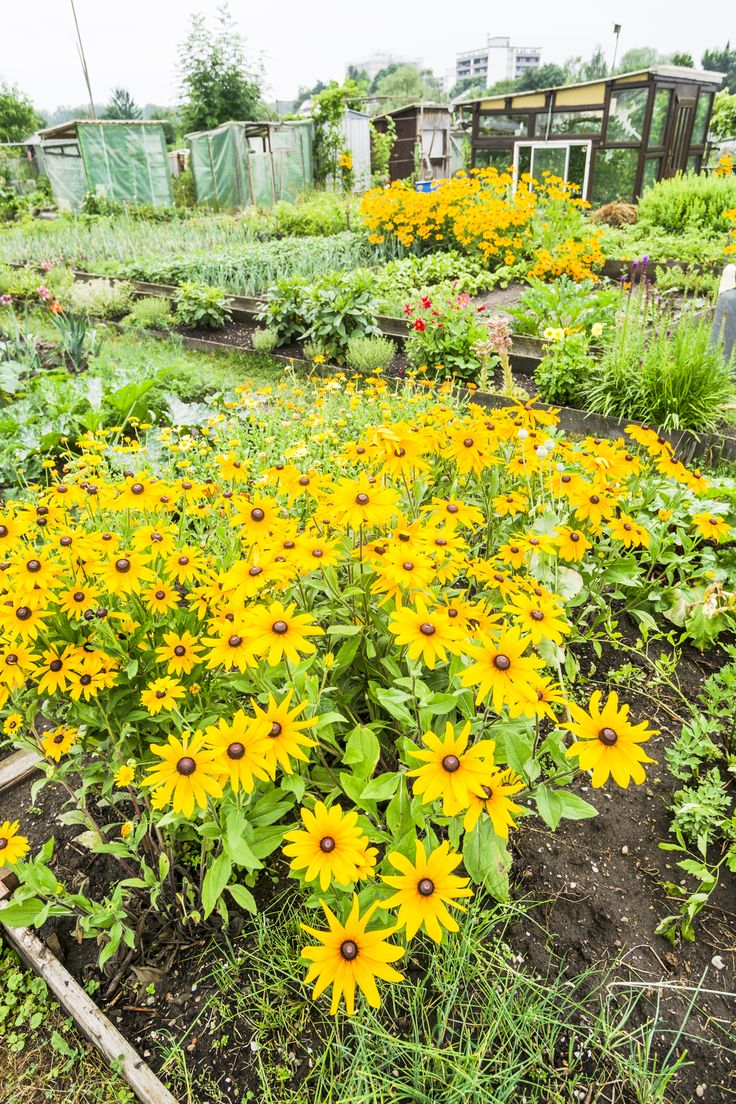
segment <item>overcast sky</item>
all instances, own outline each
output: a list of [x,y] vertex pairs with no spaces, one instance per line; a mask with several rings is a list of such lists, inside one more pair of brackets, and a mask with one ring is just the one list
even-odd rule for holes
[[[703,49],[723,46],[729,37],[736,43],[736,11],[732,0],[611,0],[577,0],[563,4],[542,0],[492,6],[487,0],[464,0],[456,5],[443,0],[369,0],[359,3],[342,0],[231,0],[230,7],[254,54],[262,56],[267,78],[266,98],[292,99],[300,86],[342,77],[346,63],[379,50],[420,57],[440,75],[453,67],[455,52],[483,45],[487,34],[511,36],[513,44],[542,47],[542,61],[561,61],[571,55],[590,55],[598,42],[611,57],[614,20],[622,24],[619,52],[648,44],[663,52],[690,50],[698,65]],[[75,0],[95,99],[104,103],[115,85],[127,88],[138,103],[174,104],[177,91],[176,69],[177,45],[185,37],[191,10],[212,17],[220,0]],[[86,100],[69,0],[0,0],[0,78],[18,85],[41,108],[80,104]]]

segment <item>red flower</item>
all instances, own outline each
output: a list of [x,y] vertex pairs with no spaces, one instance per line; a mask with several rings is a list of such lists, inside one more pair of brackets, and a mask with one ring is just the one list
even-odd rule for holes
[[427,329],[424,322],[421,318],[417,318],[414,323],[414,328],[416,331],[423,332]]
[[404,307],[404,314],[407,316],[411,316],[412,312],[413,314],[413,309],[410,304],[406,303]]
[[477,312],[482,312],[486,311],[487,307],[486,303],[481,305],[477,307]]
[[427,296],[421,298],[420,303],[421,301],[421,306],[425,309],[431,309],[432,305],[431,299]]

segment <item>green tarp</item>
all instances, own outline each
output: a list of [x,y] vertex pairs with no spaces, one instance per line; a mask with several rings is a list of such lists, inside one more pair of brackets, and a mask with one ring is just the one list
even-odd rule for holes
[[87,122],[78,124],[78,140],[90,190],[118,200],[138,205],[171,206],[173,202],[171,179],[163,130],[161,126],[130,122],[116,124]]
[[135,122],[84,122],[76,123],[76,138],[50,138],[42,140],[44,162],[54,195],[61,209],[78,211],[87,192],[104,195],[116,200],[136,205],[171,206],[173,202],[171,178],[163,129],[160,125]]
[[235,209],[250,205],[267,206],[282,200],[294,200],[299,194],[313,185],[312,136],[310,124],[285,124],[277,126],[253,123],[228,122],[212,130],[189,135],[190,163],[198,202],[220,210]]

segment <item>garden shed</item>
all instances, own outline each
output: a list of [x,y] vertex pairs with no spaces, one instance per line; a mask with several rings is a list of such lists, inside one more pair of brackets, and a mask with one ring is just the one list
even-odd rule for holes
[[459,104],[464,120],[469,120],[473,167],[513,168],[515,179],[527,172],[538,178],[545,170],[579,184],[584,197],[595,206],[617,199],[631,202],[655,181],[685,170],[699,171],[704,161],[713,99],[724,77],[720,73],[667,65],[561,87],[480,98]]
[[56,200],[61,209],[77,211],[88,192],[106,196],[112,199],[138,205],[169,206],[174,204],[163,124],[153,120],[73,120],[41,131],[40,136],[45,168]]
[[354,185],[353,190],[357,192],[363,191],[370,187],[371,171],[370,118],[368,114],[346,107],[342,120],[341,129],[345,146],[352,156]]
[[282,200],[292,201],[313,184],[312,125],[308,121],[279,123],[230,121],[211,130],[194,133],[187,136],[197,202],[218,209],[235,209],[251,205],[267,206]]
[[448,107],[430,102],[422,102],[409,105],[375,117],[372,124],[380,134],[386,133],[392,119],[396,132],[396,138],[389,161],[390,181],[406,179],[416,171],[425,179],[436,179],[449,177],[452,173],[451,164],[451,115]]

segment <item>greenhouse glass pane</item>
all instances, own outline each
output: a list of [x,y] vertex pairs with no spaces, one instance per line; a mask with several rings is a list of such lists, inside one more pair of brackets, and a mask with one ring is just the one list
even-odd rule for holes
[[642,141],[643,125],[646,109],[648,94],[648,88],[626,90],[616,90],[612,93],[609,114],[607,136],[607,141]]
[[664,140],[671,93],[666,89],[662,89],[657,92],[655,96],[648,143],[649,146],[658,146],[663,144]]
[[638,149],[611,149],[596,151],[593,174],[592,199],[593,206],[598,206],[614,200],[632,201],[633,197],[639,153]]

